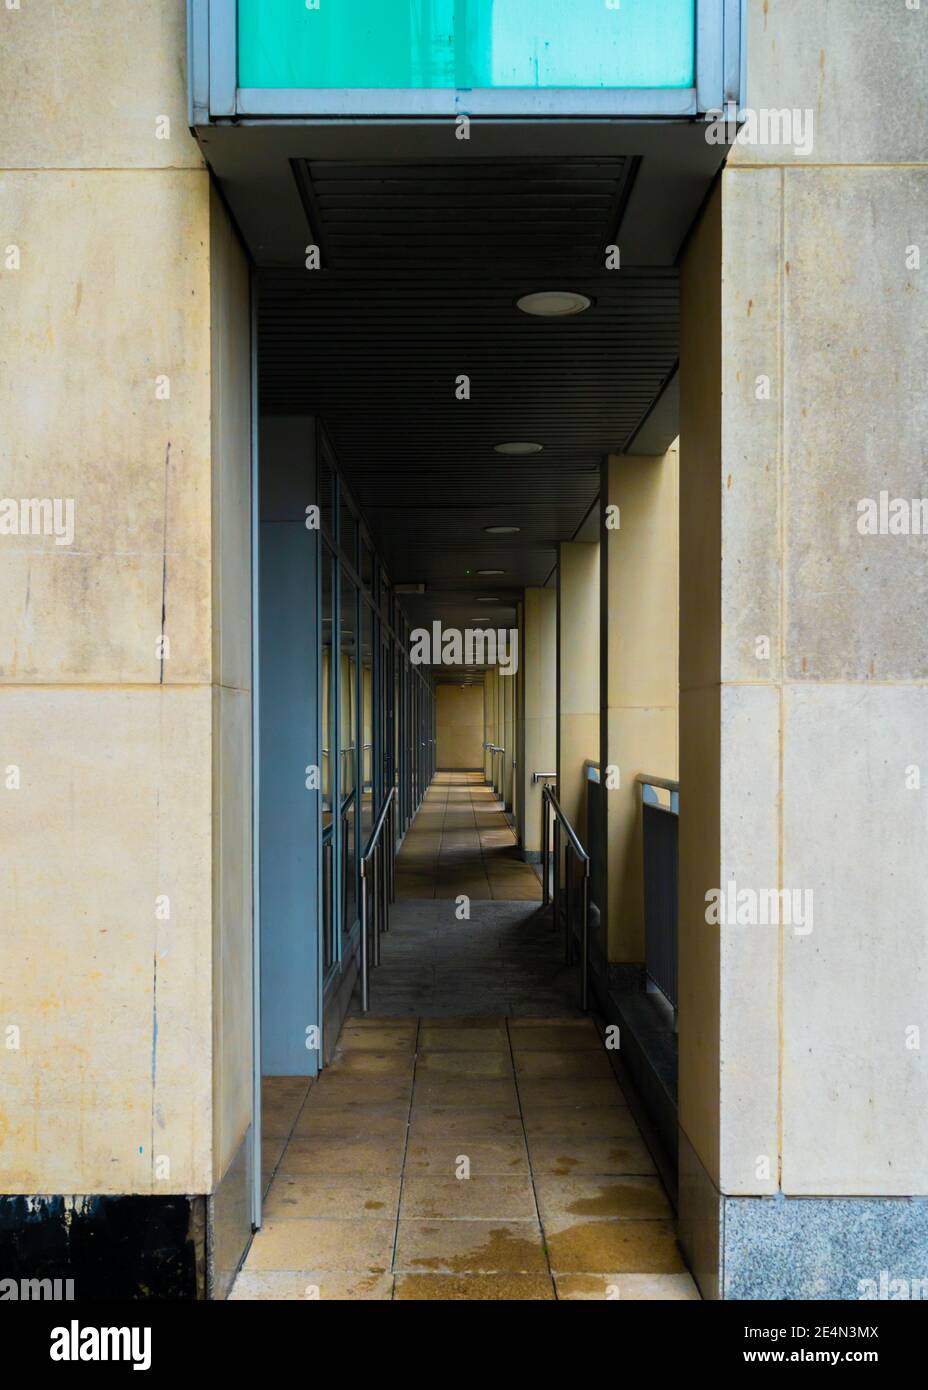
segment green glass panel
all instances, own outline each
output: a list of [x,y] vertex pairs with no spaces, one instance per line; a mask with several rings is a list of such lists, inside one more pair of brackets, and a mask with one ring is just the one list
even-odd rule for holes
[[243,88],[686,88],[694,85],[695,0],[318,0],[316,9],[303,0],[238,0],[238,81]]

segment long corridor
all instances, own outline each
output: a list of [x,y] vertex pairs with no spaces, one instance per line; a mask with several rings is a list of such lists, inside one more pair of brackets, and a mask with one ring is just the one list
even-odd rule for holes
[[397,898],[454,898],[463,893],[472,899],[541,901],[541,882],[534,869],[517,856],[515,837],[492,788],[486,784],[482,773],[437,771],[417,816],[409,830],[397,863]]
[[265,1079],[265,1218],[232,1292],[233,1299],[397,1299],[401,1300],[694,1299],[699,1295],[679,1253],[672,1209],[593,1022],[577,1008],[575,969],[566,967],[534,869],[517,859],[509,823],[479,773],[438,774],[397,862],[398,900],[372,982],[372,1015],[348,1017],[333,1061],[315,1082],[286,1077]]

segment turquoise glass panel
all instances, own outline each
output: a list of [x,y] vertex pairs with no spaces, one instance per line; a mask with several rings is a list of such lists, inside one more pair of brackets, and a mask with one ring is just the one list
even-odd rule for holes
[[695,0],[507,0],[318,0],[318,8],[309,8],[305,0],[238,0],[238,78],[241,88],[686,88],[694,86]]

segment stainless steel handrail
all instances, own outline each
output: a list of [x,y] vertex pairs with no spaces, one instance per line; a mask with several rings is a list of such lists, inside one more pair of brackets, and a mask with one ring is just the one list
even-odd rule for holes
[[[552,788],[546,785],[542,789],[543,826],[542,849],[543,900],[546,905],[552,898],[549,882],[550,853],[554,854],[553,929],[557,930],[560,914],[560,836],[562,827],[568,848],[583,866],[581,901],[581,1006],[585,1012],[589,1006],[589,892],[591,865],[590,856],[584,848],[568,818],[561,808]],[[570,966],[573,958],[573,945],[571,915],[570,876],[567,872],[565,887],[566,904],[565,917],[565,961]],[[549,848],[550,812],[554,814],[553,830],[554,836],[553,850]]]
[[[484,742],[484,749],[490,752],[493,757],[505,754],[505,748],[488,742]],[[502,796],[502,784],[501,767],[498,779],[496,765],[491,763],[492,784],[495,790],[497,779],[500,784],[499,791]]]
[[[368,879],[372,878],[375,922],[373,964],[379,966],[381,957],[381,933],[389,928],[389,903],[395,900],[395,813],[396,787],[394,783],[387,794],[372,829],[360,859],[361,903],[360,974],[362,1014],[369,1010],[370,962],[369,902]],[[381,838],[385,823],[389,828],[388,839],[384,843]],[[369,876],[368,867],[373,871]]]
[[557,779],[557,772],[534,771],[532,774],[532,778],[533,784],[537,784],[540,781],[547,779]]

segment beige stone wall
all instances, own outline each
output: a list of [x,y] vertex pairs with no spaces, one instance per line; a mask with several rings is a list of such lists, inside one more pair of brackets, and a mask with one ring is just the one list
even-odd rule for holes
[[0,1190],[9,1193],[208,1192],[247,1125],[250,1084],[250,936],[248,436],[241,433],[248,411],[246,268],[185,124],[184,5],[86,2],[78,6],[25,6],[4,16],[5,98],[0,116],[0,222],[4,252],[0,289],[0,417],[0,497],[56,497],[74,504],[74,539],[61,545],[48,535],[1,535],[3,598],[0,608],[0,720],[5,788],[0,794],[4,934],[0,1020],[18,1030],[19,1048],[5,1050],[0,1145]]
[[216,191],[210,190],[210,241],[213,626],[213,975],[214,1181],[218,1182],[235,1155],[251,1121],[253,1105],[251,723],[251,390],[251,295],[249,263]]
[[461,686],[440,682],[436,687],[437,769],[478,769],[483,765],[484,703],[484,691],[481,685]]
[[678,449],[676,445],[662,457],[626,456],[609,458],[603,468],[602,504],[617,510],[603,513],[600,549],[601,573],[601,683],[600,762],[606,821],[604,875],[609,961],[642,962],[645,956],[641,789],[635,778],[641,773],[675,780],[678,769],[679,523]]
[[[924,496],[928,422],[922,344],[928,311],[928,281],[912,260],[915,245],[925,261],[928,194],[928,9],[854,0],[751,0],[747,106],[811,110],[815,145],[806,157],[787,146],[737,146],[686,255],[683,298],[681,776],[681,1121],[713,1179],[728,1193],[923,1194],[928,1190],[928,1071],[908,1029],[921,1026],[928,975],[925,791],[907,785],[907,769],[925,766],[928,566],[923,535],[860,535],[857,505],[864,498]],[[812,892],[814,928],[705,925],[702,894],[733,879],[739,886]]]
[[533,783],[532,774],[536,771],[557,771],[557,594],[554,589],[527,588],[524,599],[524,636],[520,656],[524,696],[524,753],[520,779],[520,806],[522,810],[523,849],[536,855],[541,852],[542,783]]
[[600,595],[599,544],[571,542],[560,544],[558,554],[557,630],[557,712],[558,726],[557,759],[557,792],[559,803],[583,842],[586,830],[586,760],[597,761],[599,756],[600,701],[599,668],[599,615]]

